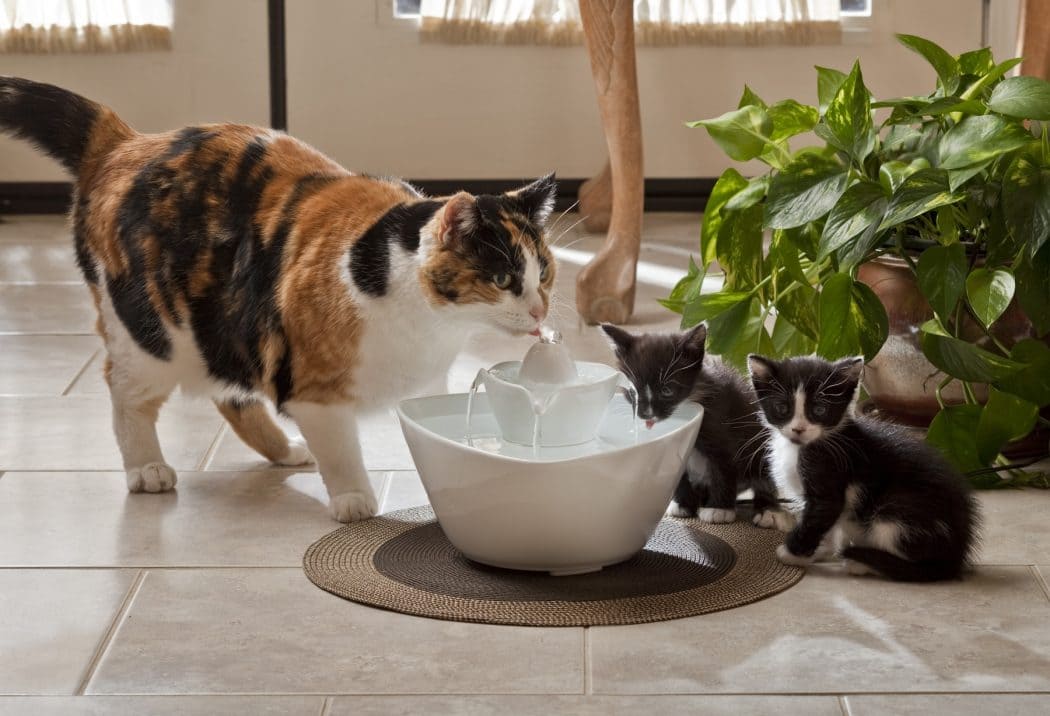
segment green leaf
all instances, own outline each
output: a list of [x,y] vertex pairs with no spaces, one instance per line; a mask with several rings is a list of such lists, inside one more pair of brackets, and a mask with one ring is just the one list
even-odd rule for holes
[[1022,398],[998,390],[993,387],[989,389],[989,397],[981,413],[976,436],[978,454],[982,463],[988,464],[993,461],[1007,443],[1025,437],[1034,427],[1039,410],[1038,406]]
[[687,274],[679,280],[666,299],[658,299],[659,303],[670,310],[677,313],[683,313],[685,305],[697,299],[701,293],[706,273],[706,268],[702,270],[695,263],[690,255]]
[[831,210],[820,240],[818,251],[818,259],[826,257],[872,225],[880,222],[887,208],[888,200],[880,184],[868,181],[860,181],[848,188]]
[[936,221],[938,230],[937,239],[939,243],[946,246],[958,242],[959,238],[959,233],[953,210],[948,206],[943,206],[938,209]]
[[815,67],[818,77],[818,110],[821,117],[825,114],[829,105],[846,79],[846,74],[834,69],[817,66]]
[[986,47],[977,50],[966,52],[962,54],[958,57],[958,65],[960,70],[963,74],[976,75],[983,75],[990,71],[994,65],[994,59],[991,50]]
[[942,409],[933,419],[927,432],[926,441],[941,451],[950,462],[963,472],[977,470],[988,466],[980,458],[977,448],[976,436],[982,410],[980,405],[950,405]]
[[888,319],[884,308],[874,292],[866,285],[852,280],[847,274],[832,274],[824,284],[820,294],[819,303],[820,334],[818,338],[817,352],[828,360],[861,353],[869,360],[874,357],[883,344],[888,333]]
[[1015,278],[1007,269],[997,269],[975,268],[966,279],[966,289],[968,300],[974,311],[985,327],[989,326],[1001,316],[1008,306],[1013,297],[1015,289]]
[[921,328],[921,343],[924,354],[932,364],[949,375],[964,381],[977,382],[993,382],[1007,379],[1024,368],[1023,364],[989,352],[970,343],[950,336],[936,321],[928,321]]
[[763,109],[767,109],[767,104],[745,84],[744,91],[738,104],[738,108],[743,108],[750,105],[755,105]]
[[1002,197],[1005,211],[1004,215],[1007,226],[1017,241],[1027,246],[1029,256],[1034,256],[1050,236],[1050,168],[1038,165],[1030,156],[1019,154],[1010,164],[1003,179]]
[[919,258],[917,269],[917,281],[923,294],[938,316],[945,320],[951,316],[959,299],[963,294],[966,284],[967,264],[965,250],[962,244],[957,243],[948,246],[938,245],[926,249]]
[[1017,343],[1011,350],[1011,360],[1023,366],[1020,370],[996,382],[996,387],[1036,403],[1041,407],[1050,404],[1050,347],[1036,339],[1026,339]]
[[835,145],[847,151],[859,165],[874,147],[875,135],[872,123],[869,91],[864,85],[859,62],[855,62],[850,73],[842,83],[824,114],[824,122],[837,141]]
[[749,289],[761,281],[763,274],[763,235],[761,226],[762,210],[760,206],[754,206],[732,214],[720,231],[718,242],[718,259],[726,274],[726,287],[734,290],[745,288]]
[[791,98],[777,103],[768,108],[768,114],[773,123],[773,131],[771,135],[772,140],[782,140],[812,130],[820,118],[817,109],[807,105],[803,105]]
[[968,180],[984,171],[995,159],[990,159],[983,162],[961,169],[948,170],[949,190],[954,192],[964,185]]
[[766,110],[752,104],[726,113],[716,118],[691,122],[686,126],[694,127],[703,126],[728,156],[737,161],[745,161],[758,157],[769,143],[773,125]]
[[966,89],[964,96],[969,97],[978,97],[989,86],[996,82],[1006,73],[1022,62],[1022,58],[1012,58],[996,65],[992,70],[982,77],[975,83]]
[[769,184],[769,175],[761,175],[750,180],[745,188],[736,193],[725,205],[725,209],[731,211],[735,211],[749,208],[760,202],[765,197]]
[[683,325],[692,326],[721,315],[735,308],[743,303],[749,303],[753,294],[749,292],[732,292],[722,291],[718,293],[702,294],[686,306],[683,315]]
[[890,160],[882,163],[879,168],[879,177],[880,183],[886,192],[891,194],[895,192],[907,177],[916,172],[919,168],[912,168],[908,162],[897,160]]
[[1050,276],[1050,243],[1046,243],[1034,257],[1023,257],[1014,271],[1017,280],[1016,291],[1018,303],[1025,314],[1032,323],[1038,336],[1050,335],[1050,280],[1046,277]]
[[962,194],[954,194],[949,189],[947,173],[940,169],[923,169],[906,178],[898,188],[891,199],[885,216],[880,225],[880,229],[891,227],[905,222],[936,208],[963,200],[966,197]]
[[774,230],[770,245],[769,256],[771,264],[771,273],[778,268],[784,268],[790,278],[799,283],[808,284],[808,280],[802,268],[799,256],[799,249],[790,238],[786,230]]
[[1040,78],[1029,76],[1018,76],[1005,79],[995,87],[988,102],[989,109],[1002,114],[1017,118],[1046,120],[1050,118],[1050,83]]
[[817,309],[819,302],[819,293],[807,284],[791,292],[780,296],[775,303],[779,316],[787,320],[804,335],[813,340],[818,338],[819,330]]
[[[743,319],[740,323],[733,342],[722,343],[716,340],[713,345],[720,350],[711,349],[723,358],[727,362],[742,371],[746,370],[747,357],[749,353],[755,352],[766,355],[772,354],[774,350],[772,341],[763,324],[762,312],[757,302],[753,302],[742,316],[732,315],[733,320]],[[725,314],[709,324],[709,336],[708,345],[712,346],[711,339],[712,331],[717,332],[711,326],[724,319],[728,322],[731,314]]]
[[725,217],[723,210],[726,203],[738,192],[747,186],[748,182],[737,170],[730,168],[723,173],[714,186],[706,204],[703,216],[701,231],[701,260],[705,266],[709,264],[716,259],[717,247],[717,238]]
[[1018,148],[1030,142],[1032,137],[1018,122],[996,115],[968,116],[950,129],[941,137],[938,148],[941,169],[959,169],[983,162]]
[[765,208],[765,228],[779,228],[783,229],[797,227],[820,218],[831,209],[845,190],[848,177],[842,166],[835,161],[826,159],[814,154],[807,153],[801,155],[783,170],[774,175],[769,186]]
[[950,54],[941,47],[930,41],[914,35],[898,34],[897,39],[903,44],[925,58],[934,68],[941,84],[945,90],[946,94],[952,94],[957,90],[960,78],[960,69],[958,61]]
[[815,341],[808,337],[783,317],[777,317],[771,339],[774,347],[774,356],[779,357],[806,355],[813,353],[815,349]]

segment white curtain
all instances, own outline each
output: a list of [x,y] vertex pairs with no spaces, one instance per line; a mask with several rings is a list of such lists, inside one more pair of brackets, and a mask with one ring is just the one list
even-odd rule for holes
[[173,18],[172,0],[0,0],[0,52],[13,53],[102,52],[123,52],[143,50],[170,49]]
[[[636,43],[644,45],[708,44],[835,44],[841,41],[840,0],[634,0]],[[582,42],[582,29],[579,18],[579,0],[421,0],[421,31],[424,39],[458,44],[483,43],[510,44],[573,44]]]

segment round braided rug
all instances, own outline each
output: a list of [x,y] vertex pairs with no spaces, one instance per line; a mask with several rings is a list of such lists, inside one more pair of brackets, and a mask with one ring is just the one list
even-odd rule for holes
[[635,624],[692,616],[745,605],[783,591],[799,581],[805,571],[779,563],[774,552],[783,535],[775,530],[755,528],[748,520],[727,524],[706,524],[694,519],[663,518],[644,550],[626,562],[583,575],[554,577],[544,573],[491,568],[468,560],[447,541],[430,508],[420,506],[344,526],[310,545],[304,557],[304,572],[315,585],[338,596],[364,604],[408,614],[457,621],[530,626],[582,626]]

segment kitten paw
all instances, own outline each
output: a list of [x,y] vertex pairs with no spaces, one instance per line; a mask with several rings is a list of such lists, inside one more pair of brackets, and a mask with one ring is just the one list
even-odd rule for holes
[[666,515],[679,518],[691,518],[696,516],[696,512],[688,510],[680,505],[676,501],[672,501],[669,506],[666,512]]
[[367,519],[375,515],[379,509],[375,496],[370,493],[354,491],[336,495],[330,498],[330,513],[335,520],[344,523],[348,523]]
[[797,521],[794,515],[784,510],[765,510],[754,515],[753,520],[753,524],[759,527],[772,529],[774,528],[782,532],[788,532],[795,527]]
[[314,464],[315,460],[313,456],[307,448],[304,440],[300,438],[290,438],[287,455],[280,459],[275,461],[275,465],[288,466],[297,466]]
[[788,550],[785,544],[780,544],[776,550],[776,556],[781,563],[792,566],[805,567],[812,563],[813,559],[811,556],[796,555]]
[[730,523],[736,520],[736,515],[735,509],[710,508],[702,508],[697,515],[700,520],[707,523]]
[[854,576],[858,576],[878,574],[866,564],[853,560],[847,559],[843,561],[848,574]]
[[127,470],[126,475],[127,484],[129,492],[143,492],[156,493],[163,492],[173,489],[177,481],[176,473],[173,468],[161,462],[153,462],[145,465]]

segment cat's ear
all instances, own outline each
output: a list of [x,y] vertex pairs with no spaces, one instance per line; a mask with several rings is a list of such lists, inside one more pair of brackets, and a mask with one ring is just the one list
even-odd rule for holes
[[509,193],[514,199],[523,213],[529,220],[533,224],[541,227],[545,225],[553,210],[556,196],[556,184],[555,175],[553,172],[517,190]]
[[864,358],[861,356],[842,358],[834,363],[834,368],[836,372],[849,380],[853,382],[859,382],[864,366]]
[[603,323],[600,327],[612,341],[614,349],[622,355],[627,353],[636,339],[635,336],[620,328],[611,324]]
[[446,203],[442,211],[438,234],[441,245],[445,247],[453,246],[474,229],[478,221],[476,198],[466,192],[459,192],[451,197]]
[[770,380],[773,376],[775,372],[775,365],[773,361],[763,356],[756,354],[750,354],[748,357],[748,364],[749,372],[753,382],[765,382]]
[[683,335],[681,339],[682,343],[687,350],[703,353],[705,348],[707,333],[707,329],[705,324],[701,323],[696,326]]

